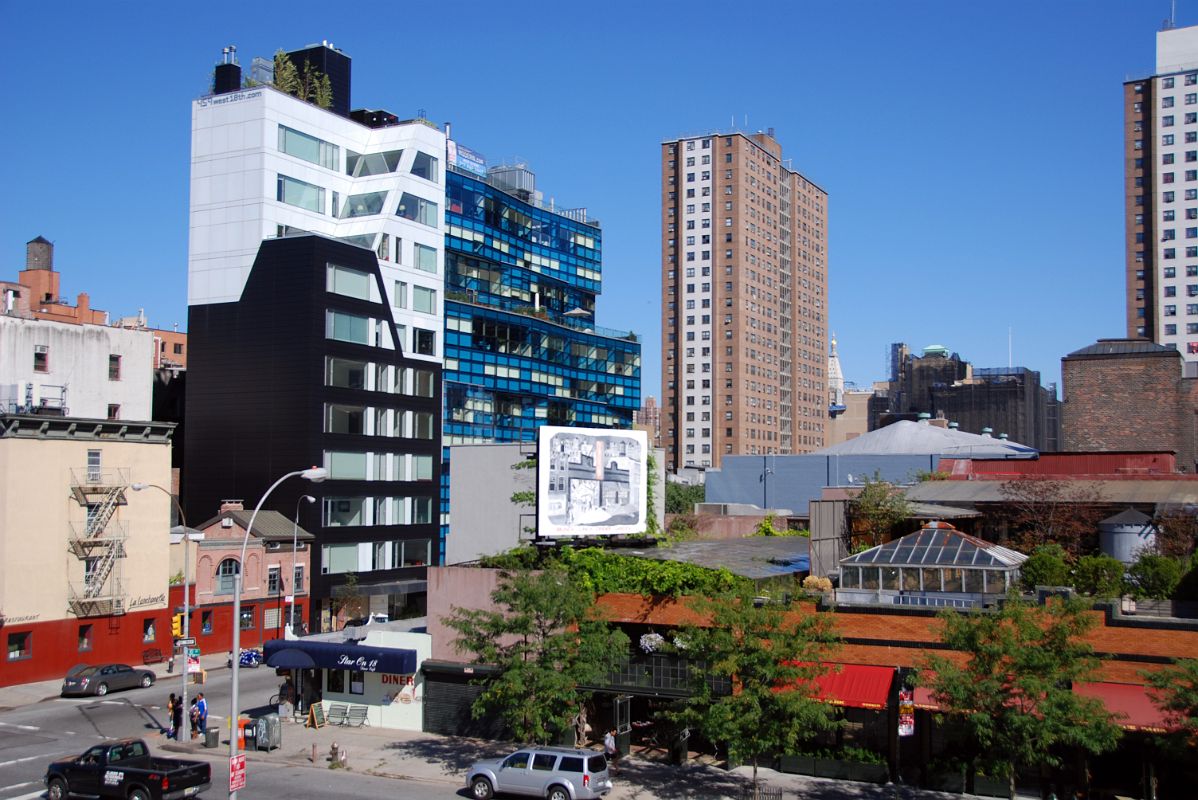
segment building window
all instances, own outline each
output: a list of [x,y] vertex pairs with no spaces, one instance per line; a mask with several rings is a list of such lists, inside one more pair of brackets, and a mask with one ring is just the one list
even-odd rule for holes
[[173,346],[173,353],[176,355],[182,355],[184,351],[184,345],[180,343],[175,343]]
[[292,594],[295,594],[304,591],[304,566],[298,564],[294,566]]
[[438,224],[438,204],[410,193],[404,192],[397,209],[397,216],[417,222],[435,228]]
[[360,695],[364,694],[364,671],[350,670],[349,672],[350,680],[349,693]]
[[321,187],[279,174],[277,181],[277,194],[276,199],[281,202],[320,214],[324,214],[325,204],[325,190]]
[[413,348],[416,353],[421,355],[436,356],[436,339],[434,331],[417,328],[413,328]]
[[1162,118],[1162,127],[1170,127],[1174,125],[1174,115],[1168,115],[1163,117]]
[[108,379],[111,381],[119,381],[121,378],[121,365],[122,357],[119,355],[110,354],[108,358]]
[[34,345],[33,371],[37,372],[46,373],[49,371],[48,366],[48,347],[41,345]]
[[435,182],[439,179],[439,164],[438,159],[426,153],[418,151],[415,155],[411,171],[411,175]]
[[156,639],[156,621],[153,619],[145,619],[143,622],[143,643],[153,643]]
[[1166,77],[1162,79],[1162,88],[1166,89],[1170,89],[1174,88],[1174,77]]
[[344,670],[327,670],[326,691],[333,693],[345,693],[345,674]]
[[32,632],[8,633],[8,640],[7,657],[9,661],[23,660],[31,658]]
[[430,314],[436,314],[437,294],[435,290],[420,286],[412,286],[412,309],[418,312]]
[[107,404],[107,420],[116,420],[120,419],[120,404]]
[[1161,104],[1162,108],[1172,108],[1174,105],[1174,97],[1169,96],[1164,98],[1163,96]]
[[350,195],[346,197],[339,210],[335,206],[333,211],[334,215],[341,219],[371,216],[382,213],[388,192],[383,191]]
[[213,631],[213,611],[202,611],[201,628],[201,632],[204,634],[211,634]]
[[370,274],[356,270],[332,264],[328,264],[326,268],[326,291],[343,296],[366,300],[371,300],[371,287],[373,279]]
[[278,150],[293,156],[329,169],[337,170],[339,166],[339,147],[329,143],[287,127],[280,125],[278,131]]
[[92,650],[93,646],[93,624],[81,624],[78,629],[77,644],[77,648],[78,652],[88,652]]
[[371,344],[371,322],[369,318],[330,309],[327,313],[327,322],[326,337],[330,339],[367,345]]
[[242,631],[255,629],[255,609],[252,607],[241,609],[240,627]]
[[416,243],[414,245],[414,265],[417,269],[435,274],[437,271],[437,252],[436,248]]
[[277,566],[268,567],[268,586],[267,588],[268,594],[275,595],[280,594],[282,590],[281,572],[281,568]]
[[1166,335],[1176,335],[1177,331],[1177,327],[1176,324],[1168,324],[1164,326]]
[[235,578],[239,573],[239,564],[237,560],[233,558],[226,558],[219,565],[215,576],[214,593],[219,595],[232,594],[234,590],[234,584]]

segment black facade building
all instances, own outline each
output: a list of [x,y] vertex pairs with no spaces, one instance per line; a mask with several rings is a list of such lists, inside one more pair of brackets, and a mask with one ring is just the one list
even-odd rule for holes
[[[217,512],[223,499],[242,499],[249,510],[279,476],[312,466],[327,466],[330,479],[317,485],[295,478],[280,485],[263,506],[283,514],[317,536],[311,555],[311,631],[330,626],[329,601],[350,574],[357,574],[358,592],[372,599],[371,609],[381,608],[380,594],[395,617],[423,614],[426,567],[438,562],[437,480],[440,473],[441,366],[404,355],[376,256],[371,250],[315,235],[263,241],[239,301],[190,306],[188,331],[191,348],[187,384],[187,415],[183,501],[189,519],[203,519]],[[304,494],[316,496],[318,503],[300,502]]]

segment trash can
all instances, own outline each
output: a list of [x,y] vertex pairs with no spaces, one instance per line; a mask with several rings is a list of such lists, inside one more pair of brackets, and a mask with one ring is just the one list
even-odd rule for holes
[[204,747],[207,748],[217,748],[219,745],[219,729],[210,728],[205,732]]
[[257,750],[272,750],[281,746],[281,733],[282,727],[279,715],[274,713],[269,713],[259,717],[256,721],[254,736]]

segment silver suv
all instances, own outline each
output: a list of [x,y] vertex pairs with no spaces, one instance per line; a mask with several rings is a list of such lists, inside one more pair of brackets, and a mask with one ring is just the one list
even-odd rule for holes
[[497,792],[548,798],[548,800],[592,800],[603,796],[612,789],[605,754],[593,750],[558,747],[534,746],[524,748],[502,759],[480,761],[473,765],[467,774],[466,785],[472,796],[478,800],[488,800]]

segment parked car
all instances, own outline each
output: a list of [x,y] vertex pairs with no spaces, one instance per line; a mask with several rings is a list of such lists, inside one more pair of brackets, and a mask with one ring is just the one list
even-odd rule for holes
[[105,696],[109,691],[141,687],[145,688],[150,687],[156,680],[155,673],[149,670],[135,669],[125,664],[106,664],[102,665],[79,665],[71,669],[64,679],[61,691],[61,696],[76,695],[90,695]]
[[364,617],[351,619],[346,621],[343,628],[369,626],[369,625],[389,622],[389,616],[381,613],[371,613]]
[[502,759],[479,761],[471,767],[466,778],[466,786],[472,796],[478,800],[489,800],[496,792],[547,798],[551,800],[591,800],[602,797],[612,789],[606,757],[602,753],[587,749],[541,746],[525,747]]
[[72,794],[123,800],[179,800],[194,796],[208,789],[211,784],[210,765],[205,762],[152,757],[144,740],[126,739],[95,745],[79,756],[50,763],[44,778],[49,800],[65,800]]

